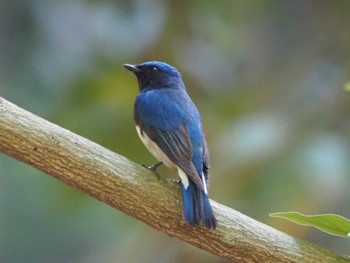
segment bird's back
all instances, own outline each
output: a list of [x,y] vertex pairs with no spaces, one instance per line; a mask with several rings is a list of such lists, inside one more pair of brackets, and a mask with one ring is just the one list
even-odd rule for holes
[[172,130],[178,128],[178,126],[183,125],[189,126],[198,123],[202,123],[198,112],[192,101],[184,90],[174,89],[168,89],[149,90],[139,93],[136,99],[134,107],[134,113],[135,121],[139,118],[141,118],[144,124],[149,125],[157,126],[157,128],[165,130]]

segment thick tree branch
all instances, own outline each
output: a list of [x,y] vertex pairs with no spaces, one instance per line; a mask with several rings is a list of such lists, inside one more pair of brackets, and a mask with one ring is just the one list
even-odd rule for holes
[[177,187],[162,180],[157,180],[155,176],[142,167],[133,163],[127,159],[69,131],[42,119],[16,106],[0,97],[0,151],[51,175],[71,186],[82,191],[171,236],[176,237],[212,253],[235,262],[329,262],[350,262],[350,258],[342,256],[304,241],[298,240],[252,219],[230,208],[212,201],[213,208],[218,220],[218,227],[216,231],[209,231],[202,227],[191,228],[182,222],[181,195]]

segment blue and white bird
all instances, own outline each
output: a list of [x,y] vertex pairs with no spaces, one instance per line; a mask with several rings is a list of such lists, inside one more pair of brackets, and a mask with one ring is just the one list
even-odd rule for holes
[[134,107],[134,118],[138,135],[146,147],[156,159],[168,167],[177,168],[181,183],[183,202],[183,217],[185,222],[192,226],[199,225],[201,221],[205,227],[209,229],[216,229],[216,219],[213,213],[208,197],[209,171],[209,155],[201,120],[199,113],[186,91],[182,78],[177,69],[163,62],[152,61],[137,65],[124,64],[125,68],[134,73],[138,79],[139,89],[139,93],[136,99]]

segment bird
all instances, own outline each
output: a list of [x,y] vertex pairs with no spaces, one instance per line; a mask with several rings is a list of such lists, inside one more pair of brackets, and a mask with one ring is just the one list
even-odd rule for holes
[[215,230],[217,225],[217,221],[210,203],[208,195],[209,179],[210,175],[209,170],[209,154],[200,114],[189,96],[187,92],[181,75],[176,68],[166,63],[157,61],[151,61],[136,65],[128,64],[122,64],[126,69],[132,72],[136,76],[138,81],[139,91],[134,104],[134,110],[133,115],[138,135],[148,151],[160,162],[148,168],[154,171],[159,165],[163,164],[170,168],[176,168],[180,177],[179,184],[181,184],[183,205],[182,206],[184,222],[191,226],[196,226],[202,224],[205,228]]

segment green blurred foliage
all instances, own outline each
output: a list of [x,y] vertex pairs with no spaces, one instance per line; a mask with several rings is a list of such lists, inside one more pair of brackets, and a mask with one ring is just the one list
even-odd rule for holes
[[[288,1],[267,0],[231,1],[162,1],[156,0],[134,1],[5,1],[0,1],[0,95],[26,109],[121,154],[138,163],[152,164],[154,160],[137,138],[132,117],[133,102],[137,92],[137,83],[134,77],[122,67],[122,63],[138,63],[148,60],[165,61],[177,67],[183,75],[188,91],[201,112],[211,155],[211,198],[295,236],[306,239],[342,253],[349,252],[349,242],[278,220],[269,218],[267,214],[277,211],[299,211],[307,214],[334,213],[349,217],[350,152],[349,95],[342,88],[349,78],[350,66],[349,1],[292,0]],[[34,169],[6,156],[0,155],[0,262],[224,262],[216,257],[165,235],[89,197]],[[162,176],[176,176],[175,172],[161,167]]]

